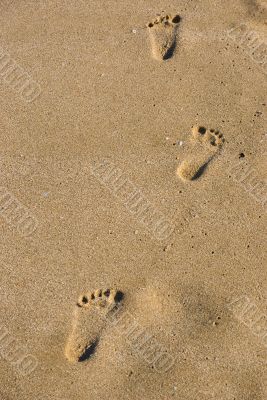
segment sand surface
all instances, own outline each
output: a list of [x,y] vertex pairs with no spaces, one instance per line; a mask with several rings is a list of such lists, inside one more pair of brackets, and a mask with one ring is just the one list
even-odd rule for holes
[[[0,332],[0,400],[142,400],[263,400],[267,398],[267,316],[266,221],[267,198],[266,143],[267,8],[265,0],[182,0],[164,1],[0,0],[0,127],[1,135],[0,168],[0,212],[1,248],[0,291],[1,309]],[[27,76],[22,85],[19,76]]]

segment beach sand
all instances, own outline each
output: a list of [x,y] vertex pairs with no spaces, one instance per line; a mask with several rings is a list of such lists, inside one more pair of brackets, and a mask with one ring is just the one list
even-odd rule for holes
[[236,0],[125,1],[49,0],[1,1],[0,6],[0,111],[1,151],[0,155],[1,303],[0,339],[0,400],[117,400],[213,400],[263,400],[267,398],[267,307],[266,240],[267,177],[266,166],[267,133],[266,129],[267,17],[266,1]]

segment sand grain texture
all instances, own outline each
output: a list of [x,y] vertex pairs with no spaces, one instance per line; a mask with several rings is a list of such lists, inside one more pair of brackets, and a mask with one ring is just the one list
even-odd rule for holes
[[[0,279],[1,320],[0,325],[0,400],[141,400],[263,400],[267,399],[266,374],[267,365],[266,190],[266,1],[240,0],[175,0],[171,3],[149,1],[24,0],[2,1],[0,5],[0,108],[1,112],[0,197],[1,262]],[[113,319],[114,294],[104,288],[112,288],[123,293],[120,311]],[[98,165],[108,165],[106,173],[96,174]],[[22,74],[28,82],[25,89],[19,87]],[[101,303],[95,303],[97,288],[101,293]]]

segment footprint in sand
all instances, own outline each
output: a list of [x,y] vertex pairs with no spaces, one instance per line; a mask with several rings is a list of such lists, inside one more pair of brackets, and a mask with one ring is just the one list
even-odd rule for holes
[[223,135],[217,130],[211,129],[207,129],[204,127],[199,126],[195,126],[192,130],[192,134],[191,139],[192,145],[188,157],[179,165],[177,170],[177,174],[182,180],[187,181],[191,181],[196,179],[200,177],[204,172],[209,163],[219,154],[224,142]]
[[123,296],[121,292],[109,289],[105,290],[98,289],[98,290],[81,295],[75,308],[74,316],[72,325],[72,329],[65,348],[65,357],[71,362],[78,362],[87,360],[94,352],[99,341],[101,334],[105,328],[115,317],[118,311],[118,306]]
[[176,47],[177,37],[177,32],[181,17],[177,15],[173,17],[169,15],[164,15],[157,18],[152,22],[150,22],[147,26],[149,30],[150,40],[151,40],[152,52],[153,57],[158,60],[166,60],[172,57],[174,53]]

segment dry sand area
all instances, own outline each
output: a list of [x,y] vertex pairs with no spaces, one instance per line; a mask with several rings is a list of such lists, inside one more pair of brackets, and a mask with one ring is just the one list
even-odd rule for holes
[[266,246],[267,175],[266,163],[267,145],[266,115],[267,109],[267,0],[175,0],[171,1],[59,0],[0,0],[0,151],[0,228],[1,232],[0,273],[0,400],[267,400],[267,299]]

